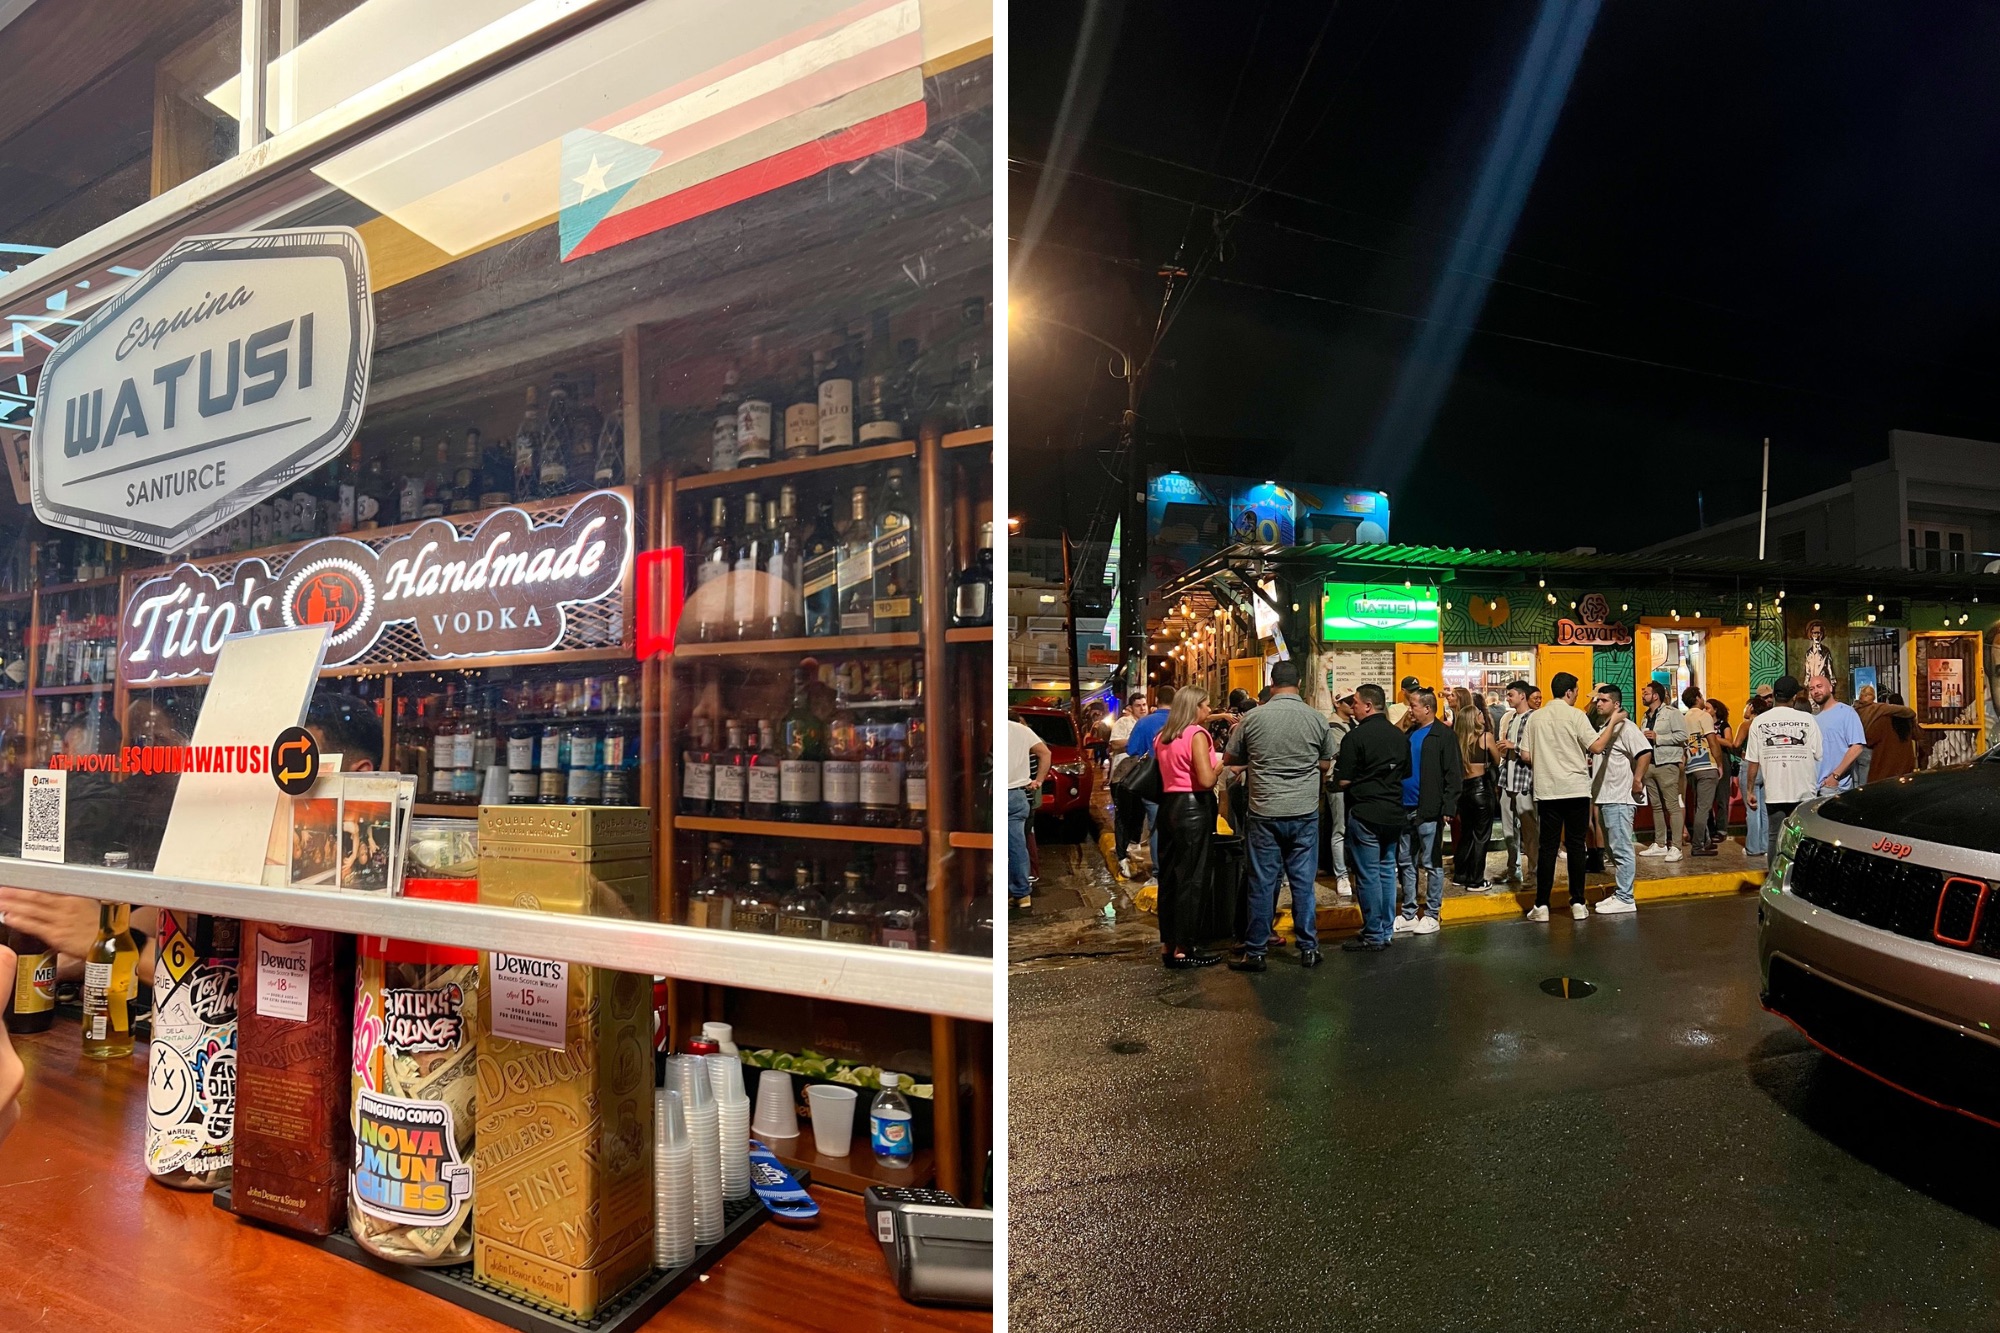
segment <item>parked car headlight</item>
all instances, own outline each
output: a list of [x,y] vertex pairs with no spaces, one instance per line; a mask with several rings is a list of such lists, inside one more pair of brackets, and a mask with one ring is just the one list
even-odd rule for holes
[[1075,763],[1058,764],[1053,766],[1053,772],[1060,775],[1071,777],[1078,777],[1083,773],[1085,767],[1081,762]]
[[1794,812],[1785,822],[1779,831],[1770,857],[1767,882],[1780,889],[1784,889],[1789,867],[1804,836],[1803,826],[1798,813]]

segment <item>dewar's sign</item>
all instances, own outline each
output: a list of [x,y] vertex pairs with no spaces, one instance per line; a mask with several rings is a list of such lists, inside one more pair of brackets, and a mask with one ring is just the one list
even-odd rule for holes
[[581,497],[560,521],[537,525],[527,512],[512,507],[495,510],[468,536],[444,519],[429,519],[377,549],[355,539],[334,536],[309,543],[289,555],[277,571],[258,556],[212,569],[186,564],[135,586],[123,605],[119,652],[119,678],[130,685],[210,675],[223,642],[231,635],[310,624],[329,625],[325,662],[329,668],[354,663],[370,652],[387,627],[408,622],[421,640],[421,650],[402,653],[397,660],[413,661],[492,657],[554,650],[564,641],[569,607],[624,598],[632,558],[633,516],[630,498],[623,491],[600,491]]
[[365,401],[374,333],[365,250],[358,234],[347,227],[191,237],[178,243],[50,353],[42,370],[29,446],[29,475],[34,511],[46,524],[162,551],[179,549],[338,455],[357,431]]

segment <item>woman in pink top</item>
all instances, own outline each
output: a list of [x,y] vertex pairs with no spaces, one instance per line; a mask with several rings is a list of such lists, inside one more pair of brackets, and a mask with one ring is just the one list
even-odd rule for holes
[[1222,767],[1204,725],[1210,713],[1204,689],[1189,685],[1175,694],[1167,721],[1155,741],[1154,749],[1163,789],[1158,821],[1161,838],[1161,864],[1159,868],[1158,912],[1164,964],[1171,968],[1203,967],[1221,960],[1219,955],[1198,949],[1191,936],[1201,896],[1208,889],[1210,844],[1216,820],[1215,783]]

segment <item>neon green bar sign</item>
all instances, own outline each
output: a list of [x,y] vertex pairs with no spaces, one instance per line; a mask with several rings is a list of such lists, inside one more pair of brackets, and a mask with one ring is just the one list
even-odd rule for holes
[[1327,642],[1436,642],[1440,633],[1439,600],[1434,590],[1427,588],[1405,588],[1380,585],[1327,582],[1323,590],[1321,640]]

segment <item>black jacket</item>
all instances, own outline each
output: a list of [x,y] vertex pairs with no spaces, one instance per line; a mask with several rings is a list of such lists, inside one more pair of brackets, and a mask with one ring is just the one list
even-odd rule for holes
[[1396,728],[1382,712],[1352,726],[1341,742],[1334,773],[1336,783],[1345,782],[1346,812],[1361,821],[1382,828],[1399,828],[1404,818],[1400,786],[1410,770],[1410,748],[1407,735]]
[[1419,796],[1415,814],[1419,822],[1434,821],[1456,811],[1463,780],[1463,767],[1456,733],[1441,721],[1434,721],[1423,742],[1421,756]]

